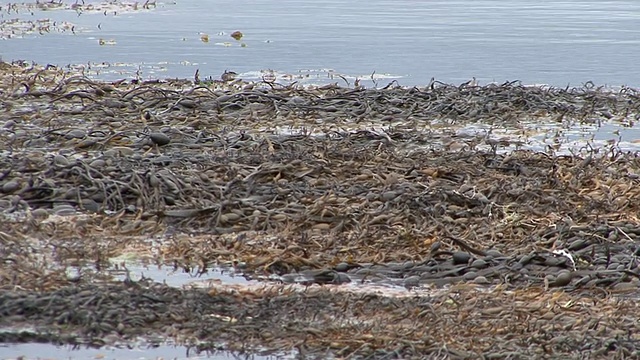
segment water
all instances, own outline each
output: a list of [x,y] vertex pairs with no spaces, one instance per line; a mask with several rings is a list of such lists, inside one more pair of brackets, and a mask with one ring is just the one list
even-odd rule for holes
[[[75,24],[75,35],[69,31],[45,34],[28,34],[2,41],[0,53],[5,60],[24,60],[63,65],[67,64],[108,63],[99,73],[104,77],[129,76],[138,69],[146,77],[193,77],[195,70],[200,69],[201,75],[217,77],[227,68],[249,77],[260,77],[259,71],[269,69],[300,76],[302,81],[344,81],[332,74],[345,74],[351,83],[355,77],[369,79],[373,72],[384,75],[376,80],[383,85],[396,78],[403,85],[424,85],[433,77],[444,82],[459,83],[475,77],[482,83],[520,79],[525,84],[548,84],[556,86],[578,86],[587,81],[598,84],[640,86],[640,71],[635,63],[640,56],[640,1],[617,1],[577,0],[550,2],[526,0],[439,1],[363,0],[342,1],[334,0],[232,1],[178,1],[158,3],[157,8],[148,11],[105,13],[99,11],[78,15],[72,10],[7,13],[5,1],[1,21],[18,17],[28,20],[47,18],[58,22],[67,21]],[[237,29],[246,34],[240,42],[228,35]],[[114,45],[99,45],[100,38],[108,44],[113,41]],[[201,41],[204,34],[208,35],[209,43]]]
[[[241,275],[236,274],[231,270],[220,268],[211,268],[199,275],[196,271],[190,272],[186,272],[182,270],[175,270],[165,266],[146,266],[137,262],[129,262],[125,265],[129,273],[129,278],[134,281],[139,281],[142,277],[158,282],[165,283],[166,285],[179,288],[187,286],[198,287],[209,287],[219,285],[223,286],[230,285],[255,285],[258,281],[250,281]],[[119,269],[111,268],[106,271],[117,280],[125,280],[128,272],[119,266]]]
[[281,359],[284,357],[276,356],[240,355],[227,352],[209,353],[197,353],[193,351],[188,351],[185,347],[166,345],[135,348],[131,348],[104,347],[99,349],[78,347],[79,348],[73,348],[69,346],[57,346],[49,344],[30,343],[28,344],[0,344],[0,359],[69,359],[96,359],[109,360],[113,359],[124,360],[167,359],[200,359],[223,360],[270,360]]

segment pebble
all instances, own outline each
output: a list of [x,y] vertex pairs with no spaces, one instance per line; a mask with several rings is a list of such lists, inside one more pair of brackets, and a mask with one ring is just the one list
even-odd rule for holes
[[420,276],[414,275],[415,276],[411,276],[404,279],[404,286],[407,288],[413,288],[419,286],[420,280]]
[[463,275],[463,279],[466,280],[473,280],[478,276],[477,272],[473,271],[469,271]]
[[100,159],[95,159],[97,160],[93,160],[89,165],[94,168],[101,168],[105,166],[106,166],[106,162],[104,160]]
[[351,282],[351,278],[346,274],[337,272],[335,275],[332,283],[335,284],[340,284],[349,283]]
[[58,166],[65,167],[69,166],[69,161],[64,155],[58,154],[54,156],[54,164]]
[[571,281],[573,277],[573,276],[572,272],[565,270],[559,272],[553,281],[549,281],[549,285],[553,287],[560,287],[568,285]]
[[454,252],[452,256],[454,266],[455,265],[468,264],[469,260],[472,258],[470,254],[465,252],[457,251],[459,252]]
[[12,193],[16,191],[20,188],[20,186],[19,182],[15,180],[12,180],[7,182],[2,185],[2,192],[6,194],[8,194]]
[[33,209],[31,212],[32,216],[36,217],[37,218],[45,218],[49,216],[50,215],[48,211],[46,209],[42,208],[36,208],[38,209]]
[[488,265],[487,261],[486,261],[482,259],[476,259],[471,263],[471,267],[479,269],[486,267]]
[[490,249],[486,251],[487,256],[490,256],[495,259],[496,258],[500,258],[505,256],[499,251],[494,249]]
[[349,270],[350,268],[349,264],[344,262],[342,262],[338,264],[334,267],[335,272],[336,271],[341,272],[345,272]]
[[63,216],[72,215],[76,213],[76,209],[73,206],[64,204],[66,205],[57,205],[50,211],[54,214],[59,216]]
[[150,139],[156,144],[160,146],[166,145],[170,143],[170,137],[163,133],[159,132],[154,132],[149,134]]
[[101,205],[99,204],[95,201],[91,199],[83,199],[81,203],[82,208],[90,212],[95,213],[99,212],[101,209]]
[[74,139],[79,139],[83,138],[87,135],[86,132],[86,131],[79,129],[75,129],[70,131],[65,134],[65,138],[69,140]]

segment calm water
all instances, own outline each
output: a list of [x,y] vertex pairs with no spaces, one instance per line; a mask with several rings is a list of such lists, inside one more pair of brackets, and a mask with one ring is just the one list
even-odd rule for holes
[[[593,0],[555,1],[505,0],[427,1],[375,0],[313,0],[195,1],[177,0],[173,2],[158,2],[157,8],[147,12],[107,14],[101,12],[77,14],[72,10],[9,14],[4,10],[0,21],[15,18],[65,20],[76,25],[76,34],[66,33],[34,34],[0,41],[0,54],[4,60],[22,59],[61,65],[94,62],[112,64],[100,73],[104,78],[127,74],[139,67],[144,77],[192,77],[198,67],[202,76],[219,76],[226,68],[240,73],[245,77],[258,76],[257,70],[271,69],[285,73],[309,75],[311,79],[327,79],[327,69],[353,77],[369,78],[373,72],[388,75],[379,80],[383,85],[396,78],[403,86],[427,84],[432,77],[445,82],[460,83],[475,77],[481,82],[519,80],[527,84],[545,83],[558,86],[579,85],[589,80],[599,84],[640,86],[640,1],[607,1]],[[228,35],[235,30],[241,30],[246,36],[238,43]],[[99,46],[99,39],[115,41],[114,45]],[[209,35],[209,43],[201,41],[201,34]]]
[[215,360],[276,360],[286,358],[281,356],[271,356],[243,355],[224,352],[212,353],[196,353],[192,350],[189,352],[187,348],[168,345],[152,346],[143,346],[131,349],[126,348],[107,347],[99,349],[78,347],[77,349],[67,346],[57,346],[49,344],[29,343],[31,344],[0,344],[0,359],[64,359],[68,360],[79,359],[114,360],[155,360],[159,359],[188,360],[200,360],[204,359]]

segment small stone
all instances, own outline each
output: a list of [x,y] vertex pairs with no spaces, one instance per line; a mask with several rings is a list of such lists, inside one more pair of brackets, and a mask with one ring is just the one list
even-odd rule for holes
[[342,284],[351,282],[351,280],[349,276],[347,274],[343,273],[336,273],[336,274],[332,282],[334,284]]
[[416,275],[415,276],[411,276],[404,279],[404,286],[409,289],[419,286],[420,277]]
[[91,199],[83,199],[81,203],[83,209],[93,213],[96,213],[100,211],[101,207],[102,206],[95,201]]
[[494,258],[500,258],[505,256],[500,252],[494,249],[490,249],[486,251],[486,256],[489,257],[496,259]]
[[69,161],[64,155],[58,154],[54,156],[54,164],[58,166],[65,167],[66,167],[69,165]]
[[463,279],[468,281],[473,280],[478,276],[477,272],[473,271],[469,271],[471,272],[468,272],[463,275]]
[[69,140],[74,139],[80,139],[85,137],[86,136],[86,132],[84,130],[78,129],[74,129],[65,134],[65,138]]
[[465,252],[462,252],[458,251],[460,252],[454,252],[452,257],[453,259],[453,263],[454,265],[467,264],[471,258],[471,255]]
[[76,267],[66,268],[65,271],[66,277],[68,281],[73,282],[77,282],[81,280],[81,269]]
[[558,272],[556,279],[555,277],[555,280],[549,282],[549,285],[553,287],[560,287],[568,285],[571,281],[573,276],[572,272],[565,270]]
[[343,262],[338,264],[334,267],[335,272],[336,271],[341,272],[345,272],[349,270],[350,268],[349,264]]
[[36,218],[45,218],[49,216],[49,213],[46,209],[42,208],[38,208],[31,211],[32,216],[33,216]]
[[19,185],[18,181],[12,180],[7,182],[2,185],[2,192],[6,194],[9,194],[14,192],[20,188],[20,183]]
[[107,163],[103,160],[101,159],[97,159],[93,161],[89,164],[89,165],[94,168],[101,168],[105,166],[106,164]]
[[486,267],[488,263],[487,262],[487,261],[481,259],[477,259],[472,262],[471,267],[479,269]]
[[477,276],[474,280],[473,282],[477,284],[486,285],[492,283],[484,276]]
[[53,208],[52,213],[59,216],[63,216],[72,215],[76,213],[76,211],[74,207],[70,205],[58,205]]
[[398,197],[399,193],[394,191],[387,191],[383,193],[382,192],[381,199],[382,201],[387,202],[392,200]]
[[170,138],[166,134],[159,132],[153,132],[155,133],[150,133],[149,136],[152,141],[159,146],[161,146],[166,145],[170,143]]

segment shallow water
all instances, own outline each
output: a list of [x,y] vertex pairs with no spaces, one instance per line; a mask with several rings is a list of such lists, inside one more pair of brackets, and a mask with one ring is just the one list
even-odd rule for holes
[[[180,269],[176,270],[166,266],[145,265],[133,262],[135,263],[127,263],[126,267],[129,273],[129,278],[135,282],[143,278],[151,279],[156,282],[160,282],[172,287],[196,286],[203,287],[218,285],[228,285],[253,284],[258,282],[248,280],[240,274],[236,274],[231,270],[220,268],[211,268],[200,274],[196,271],[188,272]],[[112,268],[105,270],[117,280],[125,280],[128,272],[121,267],[117,269]]]
[[223,360],[239,359],[246,360],[265,360],[278,359],[283,357],[272,356],[242,355],[225,352],[211,353],[198,353],[184,347],[167,345],[143,347],[130,349],[126,348],[104,347],[99,349],[89,348],[73,348],[69,346],[57,346],[49,344],[32,343],[26,344],[0,344],[0,359],[95,359],[108,360],[112,359],[125,360],[166,359],[200,359]]
[[[640,86],[640,73],[635,60],[640,58],[640,2],[629,0],[616,1],[572,0],[543,3],[531,0],[505,1],[490,0],[420,1],[359,0],[346,2],[333,0],[289,0],[276,2],[271,1],[201,2],[189,1],[159,2],[156,8],[131,12],[110,8],[106,14],[101,11],[78,13],[72,10],[41,11],[32,9],[13,12],[1,11],[0,22],[17,18],[29,21],[46,18],[61,24],[64,20],[75,25],[73,34],[69,29],[44,33],[18,34],[3,42],[0,54],[5,60],[23,60],[62,65],[94,63],[92,71],[102,77],[133,76],[137,70],[144,77],[192,77],[199,68],[202,76],[218,77],[225,69],[235,70],[246,78],[260,78],[260,70],[271,69],[299,77],[302,82],[344,82],[337,74],[347,75],[347,81],[352,82],[357,77],[367,81],[373,72],[384,75],[376,80],[381,86],[396,78],[403,85],[424,85],[433,77],[444,82],[459,83],[475,77],[482,83],[518,79],[527,84],[543,83],[563,87],[569,84],[577,86],[590,80],[599,84]],[[245,35],[239,42],[228,36],[236,29]]]

